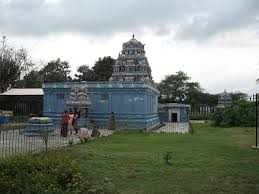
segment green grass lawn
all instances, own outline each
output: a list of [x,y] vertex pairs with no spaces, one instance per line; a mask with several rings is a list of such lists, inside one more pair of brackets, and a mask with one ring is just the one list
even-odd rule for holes
[[[125,193],[231,193],[259,193],[259,150],[250,149],[255,142],[255,130],[251,128],[214,128],[207,124],[193,124],[194,134],[183,135],[171,134],[140,133],[136,131],[121,132],[114,135],[89,142],[85,144],[77,145],[57,151],[48,152],[47,157],[54,158],[57,154],[77,161],[80,165],[81,170],[84,177],[93,179],[97,182],[105,180],[110,182],[110,188],[112,192]],[[173,153],[172,165],[167,165],[163,159],[163,155],[167,150]]]

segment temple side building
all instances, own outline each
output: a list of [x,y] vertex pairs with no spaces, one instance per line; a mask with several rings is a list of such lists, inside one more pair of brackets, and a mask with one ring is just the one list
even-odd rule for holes
[[[113,68],[113,73],[108,82],[81,82],[75,83],[71,82],[67,83],[47,83],[43,84],[44,96],[44,103],[43,107],[44,115],[52,118],[55,122],[59,123],[62,114],[64,110],[69,109],[72,111],[80,111],[81,117],[78,124],[86,126],[91,122],[95,122],[97,126],[107,126],[112,111],[115,115],[117,128],[144,128],[149,129],[157,126],[160,122],[158,117],[157,108],[158,98],[159,92],[154,85],[149,64],[145,54],[144,45],[133,37],[134,38],[123,44],[121,53],[119,55]],[[87,100],[87,103],[77,102],[79,103],[71,102],[74,98],[78,98],[82,100]],[[75,97],[75,91],[79,90],[80,97]],[[80,104],[85,105],[79,108]]]

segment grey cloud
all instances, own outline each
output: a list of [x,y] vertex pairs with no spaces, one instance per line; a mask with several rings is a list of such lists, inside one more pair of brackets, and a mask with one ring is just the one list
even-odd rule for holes
[[[11,0],[6,3],[0,3],[0,30],[8,34],[35,36],[44,35],[51,33],[76,32],[90,34],[98,34],[105,35],[117,32],[141,31],[144,27],[156,31],[158,35],[165,35],[170,33],[173,29],[168,28],[168,26],[179,26],[177,31],[175,37],[181,39],[203,39],[214,35],[226,30],[234,30],[257,24],[256,17],[259,12],[259,0],[197,0],[133,0],[78,0],[74,1],[70,0],[64,0],[56,4],[48,4],[43,0]],[[193,18],[192,20],[188,22],[189,18]],[[205,14],[207,17],[200,16]]]
[[259,29],[258,22],[256,18],[259,13],[259,1],[255,0],[250,0],[246,1],[242,0],[236,0],[234,1],[226,1],[222,4],[218,3],[213,5],[208,13],[208,16],[202,17],[197,16],[193,18],[192,22],[188,23],[183,23],[177,32],[175,37],[182,39],[190,39],[194,38],[200,40],[208,38],[221,32],[237,30],[246,29],[249,27],[253,27],[257,30]]

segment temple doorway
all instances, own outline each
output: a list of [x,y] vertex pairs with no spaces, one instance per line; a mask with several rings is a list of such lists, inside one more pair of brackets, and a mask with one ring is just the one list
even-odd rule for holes
[[177,119],[177,115],[178,117],[177,113],[172,113],[171,116],[171,122],[177,122],[178,120]]

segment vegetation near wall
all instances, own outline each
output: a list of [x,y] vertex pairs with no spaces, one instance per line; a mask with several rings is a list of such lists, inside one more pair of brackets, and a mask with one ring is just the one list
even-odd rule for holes
[[240,100],[228,105],[225,105],[225,107],[217,108],[215,112],[212,117],[213,123],[216,126],[229,126],[227,127],[234,126],[241,126],[245,127],[250,126],[255,126],[255,106],[253,102],[249,102],[244,100]]
[[68,159],[65,157],[57,157],[56,155],[51,157],[44,157],[43,155],[39,155],[36,157],[30,156],[23,156],[8,158],[0,160],[0,193],[73,193],[95,193],[104,193],[105,191],[103,188],[104,184],[100,185],[95,185],[84,177],[83,176],[80,169],[80,165],[74,160]]

